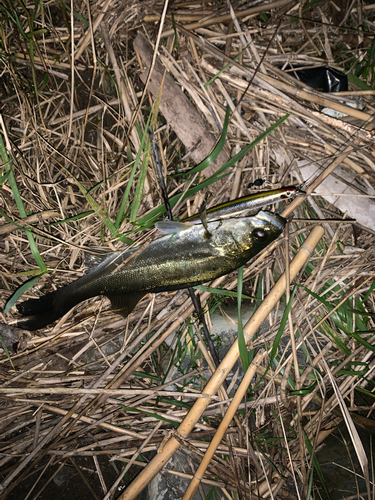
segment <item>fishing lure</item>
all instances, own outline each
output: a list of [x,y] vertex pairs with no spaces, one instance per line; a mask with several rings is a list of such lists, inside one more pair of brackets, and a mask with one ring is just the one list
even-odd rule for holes
[[[272,190],[264,191],[243,197],[220,204],[206,210],[206,216],[208,221],[230,217],[252,210],[264,207],[285,200],[291,200],[298,196],[305,194],[301,189],[295,186],[290,186]],[[180,222],[188,224],[202,224],[201,214],[196,214],[184,219]]]

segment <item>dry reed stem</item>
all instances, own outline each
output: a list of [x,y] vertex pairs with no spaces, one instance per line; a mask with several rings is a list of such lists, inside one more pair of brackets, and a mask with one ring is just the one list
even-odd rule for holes
[[[235,14],[238,19],[254,15],[260,12],[264,12],[270,9],[276,9],[290,3],[290,0],[277,0],[268,4],[254,7],[240,11],[235,12]],[[196,23],[192,23],[185,26],[186,30],[193,30],[219,23],[230,21],[232,17],[231,14],[226,14],[219,16],[210,18],[206,21],[201,21]],[[169,30],[165,32],[162,35],[167,36],[173,34],[173,30]],[[147,19],[152,22],[152,21],[156,20],[154,17],[144,18]]]

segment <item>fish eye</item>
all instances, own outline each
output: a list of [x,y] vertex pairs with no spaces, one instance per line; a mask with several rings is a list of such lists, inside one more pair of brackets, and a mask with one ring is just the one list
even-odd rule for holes
[[262,242],[263,241],[267,240],[267,232],[262,229],[255,229],[252,233],[253,237],[257,240]]
[[286,194],[288,197],[291,196],[292,196],[292,191],[287,191]]

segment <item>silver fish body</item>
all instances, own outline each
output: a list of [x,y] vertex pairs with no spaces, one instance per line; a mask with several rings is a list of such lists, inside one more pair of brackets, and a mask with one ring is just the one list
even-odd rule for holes
[[259,212],[256,216],[215,221],[208,224],[208,233],[202,225],[192,225],[185,230],[156,239],[143,249],[132,249],[122,253],[118,252],[106,256],[100,264],[86,275],[68,285],[38,299],[32,299],[17,305],[18,310],[25,318],[20,322],[21,326],[30,330],[42,328],[62,316],[78,303],[89,298],[101,295],[107,296],[112,301],[112,307],[126,316],[132,311],[139,300],[148,293],[171,291],[193,286],[210,281],[237,269],[262,250],[279,236],[285,227],[285,219],[278,215],[266,212]]

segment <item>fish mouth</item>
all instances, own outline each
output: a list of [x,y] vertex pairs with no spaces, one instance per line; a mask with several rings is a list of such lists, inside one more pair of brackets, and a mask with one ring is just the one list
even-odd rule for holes
[[277,214],[269,212],[259,211],[256,215],[255,217],[260,220],[267,222],[275,226],[282,231],[284,230],[286,222],[286,219]]

